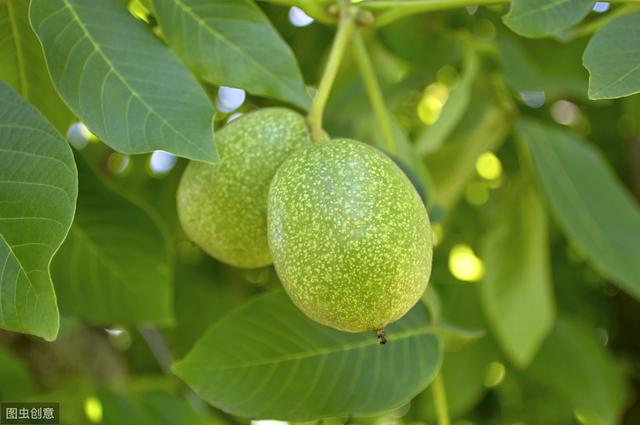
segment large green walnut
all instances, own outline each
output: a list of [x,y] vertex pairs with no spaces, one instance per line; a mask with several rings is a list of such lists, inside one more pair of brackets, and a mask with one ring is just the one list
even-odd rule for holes
[[190,239],[216,259],[237,267],[254,268],[270,265],[271,261],[268,245],[266,224],[267,210],[267,198],[270,182],[281,163],[294,151],[310,143],[310,138],[304,118],[295,112],[280,108],[266,108],[243,116],[231,122],[217,133],[216,143],[220,159],[217,163],[190,162],[182,177],[177,194],[178,215],[183,228]]
[[296,305],[311,318],[318,322],[341,330],[355,332],[370,330],[380,331],[389,323],[399,319],[420,299],[426,288],[431,270],[432,248],[429,218],[420,197],[409,180],[391,159],[370,146],[349,139],[336,139],[298,151],[282,164],[272,182],[268,200],[268,237],[275,268],[286,290]]

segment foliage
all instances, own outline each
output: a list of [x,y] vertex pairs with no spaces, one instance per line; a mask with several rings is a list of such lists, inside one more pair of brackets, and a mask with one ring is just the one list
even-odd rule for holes
[[[0,329],[0,400],[60,401],[65,424],[243,424],[250,420],[275,419],[296,422],[322,420],[334,425],[383,423],[607,425],[640,423],[640,307],[640,6],[636,0],[606,3],[583,0],[0,0]],[[288,298],[273,267],[242,270],[215,261],[191,242],[181,228],[176,211],[177,183],[189,160],[221,164],[215,133],[238,115],[269,106],[285,107],[306,115],[313,138],[346,137],[366,142],[387,153],[407,175],[428,207],[433,229],[433,269],[428,291],[409,313],[386,329],[388,344],[380,347],[374,333],[346,333],[310,321]]]

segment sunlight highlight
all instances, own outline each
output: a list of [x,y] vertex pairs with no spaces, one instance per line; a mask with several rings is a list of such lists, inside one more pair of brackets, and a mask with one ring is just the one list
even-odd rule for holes
[[98,398],[94,397],[90,397],[85,400],[84,404],[84,408],[85,414],[90,421],[94,423],[98,423],[102,421],[103,413],[102,404]]
[[153,174],[157,175],[161,174],[165,174],[172,170],[176,166],[177,158],[173,155],[167,152],[161,150],[157,150],[152,153],[149,160],[149,166]]
[[418,105],[417,112],[420,119],[425,125],[431,125],[436,122],[439,117],[443,107],[447,100],[448,99],[449,91],[446,85],[440,82],[435,82],[426,87],[422,97]]
[[500,384],[504,379],[506,375],[506,368],[502,363],[498,362],[491,362],[487,368],[485,379],[485,386],[489,388],[494,387]]
[[301,8],[294,6],[289,10],[289,15],[288,15],[290,23],[294,26],[299,27],[304,27],[309,25],[314,22],[314,19],[308,15]]
[[476,161],[475,166],[477,172],[479,176],[487,180],[494,180],[499,179],[502,175],[503,170],[501,162],[497,156],[491,152],[486,152],[481,154]]
[[469,184],[465,190],[465,198],[469,204],[476,206],[481,206],[485,204],[489,199],[489,190],[485,183],[479,182],[474,182]]
[[288,425],[289,423],[285,421],[271,420],[252,420],[250,425]]
[[458,244],[452,248],[449,254],[449,269],[453,276],[462,281],[474,282],[480,280],[484,274],[484,265],[481,259],[476,256],[471,248],[465,244]]
[[243,89],[221,86],[218,90],[216,105],[217,109],[225,113],[230,113],[240,107],[244,102],[246,98],[246,94]]

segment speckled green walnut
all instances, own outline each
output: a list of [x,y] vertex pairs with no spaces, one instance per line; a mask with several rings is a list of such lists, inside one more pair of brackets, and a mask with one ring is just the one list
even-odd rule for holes
[[340,330],[354,332],[383,329],[387,324],[400,318],[419,300],[426,288],[431,270],[432,253],[431,232],[427,211],[412,184],[393,161],[379,151],[362,143],[345,139],[335,139],[297,152],[284,162],[272,181],[268,201],[268,237],[275,268],[286,290],[296,305],[312,319]]
[[247,114],[231,122],[215,135],[220,161],[215,164],[192,162],[188,165],[182,177],[177,194],[178,215],[183,228],[190,239],[216,259],[234,266],[244,268],[255,268],[272,264],[267,239],[267,198],[270,182],[281,163],[294,151],[310,143],[310,137],[303,117],[292,111],[279,108],[268,108]]

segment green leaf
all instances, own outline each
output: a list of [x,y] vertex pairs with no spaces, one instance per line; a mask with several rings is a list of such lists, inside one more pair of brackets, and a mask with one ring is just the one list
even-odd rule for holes
[[213,110],[205,92],[195,79],[173,54],[138,21],[130,15],[120,0],[101,0],[99,6],[92,0],[33,0],[30,11],[32,25],[43,46],[49,70],[57,90],[68,105],[95,134],[108,145],[124,153],[142,153],[160,149],[195,160],[214,161],[218,158],[213,143],[212,120]]
[[387,328],[389,343],[381,347],[373,333],[344,333],[318,324],[309,319],[295,307],[284,291],[276,291],[257,298],[214,324],[186,358],[173,365],[174,372],[185,381],[204,399],[213,405],[231,414],[243,416],[301,421],[334,416],[369,415],[401,406],[423,389],[432,380],[441,360],[439,344],[425,309],[421,302],[402,319]]
[[485,276],[479,287],[481,299],[489,322],[497,339],[507,356],[515,365],[524,368],[530,363],[547,334],[553,326],[555,311],[551,283],[547,214],[534,188],[529,181],[521,180],[514,185],[502,201],[482,245],[481,256],[485,263]]
[[504,80],[510,88],[518,92],[527,91],[544,91],[545,96],[548,101],[570,97],[576,99],[587,99],[588,74],[581,64],[581,60],[586,44],[585,39],[578,39],[568,43],[560,43],[552,39],[538,40],[525,39],[506,33],[496,38],[502,64]]
[[619,424],[627,399],[626,385],[622,371],[610,353],[603,347],[594,330],[579,322],[562,317],[559,317],[553,330],[542,346],[539,353],[527,373],[544,386],[545,391],[563,399],[571,404],[576,414],[585,419],[583,423],[608,425]]
[[596,33],[590,41],[584,53],[583,62],[590,74],[589,95],[591,99],[617,98],[634,94],[640,93],[640,11],[614,19]]
[[181,265],[177,267],[174,275],[175,289],[175,327],[164,331],[163,333],[175,356],[185,356],[198,338],[216,321],[233,309],[241,305],[249,297],[251,286],[238,283],[239,278],[238,274],[232,274],[232,270],[219,263],[210,261],[208,257],[198,264],[192,265]]
[[630,195],[618,181],[607,163],[595,149],[566,130],[523,119],[517,123],[517,133],[529,148],[538,180],[552,210],[562,229],[587,255],[593,264],[601,273],[610,278],[624,290],[636,298],[640,299],[640,222],[640,210]]
[[0,82],[0,192],[0,287],[0,327],[9,330],[34,334],[48,340],[55,339],[59,326],[59,316],[54,289],[50,278],[49,267],[52,257],[66,237],[74,215],[78,188],[78,179],[72,153],[68,145],[50,123],[35,109],[4,83]]
[[171,305],[172,289],[170,275],[170,262],[166,240],[158,224],[142,207],[107,187],[84,160],[78,158],[80,185],[76,218],[68,237],[54,261],[52,270],[62,312],[68,315],[79,317],[91,323],[100,324],[126,323],[168,325],[173,321]]
[[304,82],[295,58],[290,48],[272,26],[268,19],[252,0],[153,0],[154,10],[165,37],[172,48],[199,77],[213,84],[243,88],[252,94],[269,97],[289,102],[304,109],[308,109],[310,102],[305,89]]
[[421,131],[417,136],[416,141],[416,149],[422,156],[438,149],[449,136],[462,118],[470,103],[473,83],[476,77],[479,68],[478,59],[474,51],[466,51],[464,72],[457,86],[451,91],[438,119],[430,126]]
[[72,114],[58,96],[50,80],[42,50],[37,38],[30,27],[28,14],[29,4],[28,0],[0,0],[0,55],[3,59],[0,63],[0,80],[4,81],[40,110],[54,125],[60,131],[65,133],[72,121]]
[[594,0],[513,0],[509,13],[503,17],[505,24],[515,32],[523,36],[533,38],[544,37],[558,32],[580,21],[589,13],[595,2]]

